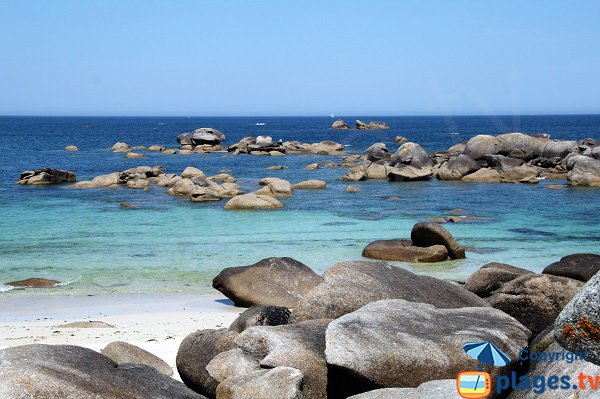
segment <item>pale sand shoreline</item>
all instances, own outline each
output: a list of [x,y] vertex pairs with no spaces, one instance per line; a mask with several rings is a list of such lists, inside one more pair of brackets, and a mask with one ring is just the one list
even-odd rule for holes
[[[175,360],[178,348],[184,337],[197,330],[215,328],[227,328],[236,317],[246,309],[233,306],[227,298],[221,295],[163,294],[154,295],[142,294],[121,294],[108,296],[19,296],[0,298],[0,349],[33,343],[78,345],[100,351],[106,344],[115,341],[124,341],[138,346],[156,355],[173,367],[175,378],[179,379],[175,365]],[[59,328],[63,324],[90,320],[99,321],[109,324],[115,328]]]

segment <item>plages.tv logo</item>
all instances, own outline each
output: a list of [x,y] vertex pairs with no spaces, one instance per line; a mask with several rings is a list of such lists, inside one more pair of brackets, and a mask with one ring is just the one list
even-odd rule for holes
[[481,399],[486,398],[491,395],[492,384],[490,374],[483,371],[481,363],[498,367],[502,367],[507,365],[511,362],[510,358],[491,342],[478,342],[474,343],[465,343],[463,347],[466,353],[472,358],[480,362],[479,370],[462,372],[458,374],[456,384],[458,394],[462,397],[468,399]]

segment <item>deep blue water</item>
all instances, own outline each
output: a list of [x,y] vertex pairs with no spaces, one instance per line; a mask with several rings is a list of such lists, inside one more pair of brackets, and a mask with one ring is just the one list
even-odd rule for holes
[[[346,144],[348,153],[360,153],[374,142],[385,142],[393,150],[399,146],[392,141],[400,134],[430,150],[443,150],[474,135],[511,132],[546,133],[561,139],[600,138],[600,115],[586,116],[449,117],[341,117],[351,124],[355,119],[387,121],[390,131],[337,131],[329,129],[332,118],[280,118],[266,117],[246,118],[0,117],[0,261],[0,282],[35,276],[76,282],[53,292],[88,293],[106,292],[207,291],[211,277],[223,267],[252,263],[268,256],[292,256],[321,272],[337,261],[359,259],[363,246],[375,239],[407,237],[414,222],[445,215],[449,209],[462,208],[483,222],[445,225],[464,245],[475,248],[465,260],[432,265],[402,265],[416,271],[441,277],[462,279],[487,261],[506,262],[538,271],[560,257],[573,252],[600,252],[600,189],[568,188],[561,190],[543,189],[551,181],[536,185],[498,184],[474,184],[438,181],[406,183],[371,181],[356,183],[363,190],[354,194],[344,192],[347,184],[338,180],[346,169],[303,170],[311,162],[340,161],[340,156],[290,155],[283,157],[263,157],[217,153],[206,155],[168,155],[140,150],[147,157],[133,160],[107,150],[118,140],[134,146],[160,144],[177,149],[176,134],[200,127],[215,127],[227,135],[226,146],[248,135],[269,135],[276,139],[312,142],[331,140]],[[284,200],[284,210],[255,212],[233,212],[222,210],[223,203],[193,203],[166,195],[163,189],[155,187],[148,192],[128,189],[69,190],[63,186],[33,187],[15,185],[21,171],[38,167],[64,168],[76,172],[79,180],[140,165],[163,165],[167,172],[179,173],[187,166],[196,166],[209,175],[228,168],[246,192],[256,190],[256,180],[272,175],[295,182],[312,178],[328,181],[326,191],[296,191],[292,197]],[[128,201],[139,206],[136,210],[120,209],[119,201]],[[72,144],[79,147],[80,152],[64,152],[63,147]],[[265,170],[269,165],[284,165],[287,169],[275,171]],[[400,201],[386,201],[389,196],[400,196]]]

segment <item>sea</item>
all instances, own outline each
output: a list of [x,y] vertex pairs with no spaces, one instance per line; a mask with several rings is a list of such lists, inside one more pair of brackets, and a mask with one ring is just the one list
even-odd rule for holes
[[[563,181],[543,181],[539,184],[466,183],[434,180],[425,182],[392,182],[377,180],[353,183],[362,189],[354,194],[346,192],[347,183],[338,179],[346,173],[346,168],[303,169],[308,163],[340,162],[341,157],[320,155],[254,156],[218,152],[207,155],[170,155],[139,150],[146,157],[139,159],[126,159],[123,153],[113,153],[108,149],[118,141],[134,146],[162,145],[177,149],[176,135],[202,127],[212,127],[225,133],[227,146],[246,136],[269,135],[275,140],[296,140],[309,143],[330,140],[345,144],[347,154],[362,154],[373,143],[384,142],[392,152],[398,147],[393,138],[401,135],[431,151],[442,150],[478,134],[497,134],[509,132],[546,133],[557,139],[600,138],[600,115],[542,116],[379,117],[340,116],[352,125],[355,119],[384,121],[390,125],[389,131],[331,130],[331,117],[0,117],[0,298],[15,295],[93,295],[121,293],[211,293],[211,279],[225,267],[248,265],[268,257],[293,257],[321,273],[337,262],[363,259],[360,253],[369,242],[380,239],[409,238],[414,223],[451,214],[454,208],[464,209],[474,222],[444,224],[461,244],[468,248],[466,259],[432,264],[394,263],[411,271],[444,279],[463,280],[487,262],[503,262],[541,272],[544,267],[568,254],[587,252],[600,253],[600,189],[566,187],[558,191],[544,188],[550,184],[567,184]],[[224,211],[224,202],[195,203],[167,195],[165,189],[153,186],[149,191],[123,188],[75,190],[62,185],[44,186],[23,186],[16,183],[22,171],[43,167],[60,168],[75,172],[79,181],[141,165],[162,165],[167,173],[179,173],[187,166],[195,166],[211,176],[228,169],[245,192],[256,191],[259,178],[278,177],[293,183],[309,179],[326,180],[327,190],[296,190],[291,197],[282,199],[284,209],[264,211]],[[51,289],[11,289],[2,283],[32,277],[41,277],[62,281],[61,286]],[[65,152],[66,145],[77,145],[79,152]],[[272,165],[283,165],[285,170],[266,170]],[[130,202],[134,209],[120,207],[122,201]]]

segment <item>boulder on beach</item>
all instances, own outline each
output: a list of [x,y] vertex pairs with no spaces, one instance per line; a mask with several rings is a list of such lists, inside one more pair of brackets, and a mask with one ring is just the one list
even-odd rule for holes
[[[492,342],[513,360],[508,366],[500,368],[484,365],[485,369],[494,376],[502,374],[516,366],[519,351],[527,345],[531,332],[515,319],[501,311],[487,307],[438,308],[430,304],[411,302],[401,299],[387,299],[370,303],[355,311],[333,320],[327,328],[325,356],[331,372],[330,384],[340,386],[351,393],[358,393],[366,387],[416,387],[427,381],[455,378],[458,373],[467,370],[475,370],[482,365],[464,352],[463,347],[464,342]],[[360,391],[352,392],[353,388]]]
[[228,378],[220,384],[217,390],[217,397],[220,399],[254,399],[258,398],[297,399],[306,399],[302,393],[303,377],[302,372],[295,368],[278,366],[274,368],[266,369],[261,369]]
[[501,310],[514,317],[531,330],[535,336],[553,323],[560,312],[580,289],[584,284],[580,281],[567,278],[543,274],[525,274],[505,284],[491,296],[487,300],[493,307]]
[[155,355],[143,349],[128,343],[120,341],[116,341],[110,343],[99,352],[111,359],[119,365],[128,364],[141,364],[151,367],[168,376],[173,376],[173,370],[166,362]]
[[339,119],[335,121],[332,124],[331,128],[334,129],[348,130],[350,128],[349,125],[343,120]]
[[69,345],[50,345],[32,344],[0,350],[0,397],[9,398],[64,399],[72,398],[83,399],[121,399],[142,398],[165,399],[205,399],[205,397],[194,392],[178,381],[161,373],[152,367],[131,364],[119,365],[107,357],[90,349]]
[[400,261],[412,263],[425,262],[438,262],[448,260],[448,252],[445,246],[441,245],[434,245],[426,247],[420,247],[414,246],[411,240],[393,239],[391,240],[379,240],[369,243],[362,252],[362,256],[369,258],[381,260]]
[[580,292],[575,295],[559,314],[554,325],[554,333],[556,340],[561,346],[569,351],[588,351],[588,360],[600,366],[600,274],[597,273],[588,281]]
[[224,329],[211,329],[197,331],[189,335],[184,339],[179,347],[176,359],[176,363],[177,369],[182,381],[190,388],[196,392],[209,397],[214,398],[218,382],[211,377],[206,369],[207,364],[218,354],[235,348],[234,340],[238,335],[238,333]]
[[120,142],[117,142],[111,147],[111,151],[114,152],[128,152],[133,151],[127,143]]
[[266,209],[273,209],[282,208],[283,204],[277,200],[277,199],[267,195],[243,194],[244,195],[239,195],[232,198],[225,204],[224,208],[231,210],[244,210],[251,209],[249,210]]
[[8,282],[4,285],[20,288],[50,288],[55,287],[61,283],[55,280],[48,279],[42,278],[27,278],[29,279]]
[[327,185],[325,181],[319,180],[306,180],[292,185],[293,190],[294,189],[302,190],[309,189],[325,189]]
[[428,247],[436,245],[444,245],[448,251],[448,256],[452,259],[460,259],[465,258],[465,249],[459,245],[452,235],[448,230],[436,223],[417,223],[412,227],[411,236],[412,244],[419,247]]
[[[252,355],[256,366],[254,368],[247,365],[239,368],[239,353],[235,356],[220,356],[209,363],[207,370],[214,372],[218,370],[228,370],[230,374],[219,386],[217,392],[219,398],[222,391],[221,385],[234,386],[239,385],[239,379],[247,381],[246,377],[253,377],[257,368],[269,369],[280,367],[289,367],[299,370],[302,374],[302,398],[309,399],[323,399],[327,397],[327,365],[325,359],[325,332],[330,320],[311,320],[291,325],[269,326],[258,326],[249,328],[240,334],[235,340],[235,344],[243,353]],[[243,362],[252,362],[252,358],[246,357]],[[293,382],[289,388],[294,388]],[[257,381],[256,385],[263,385]]]
[[266,258],[252,265],[246,266],[225,268],[213,279],[212,286],[229,298],[238,306],[253,306],[257,305],[274,306],[282,306],[290,308],[294,308],[302,297],[323,280],[307,266],[291,258],[283,257],[281,258]]
[[323,276],[323,281],[302,297],[297,305],[293,307],[291,322],[295,322],[312,319],[334,319],[351,312],[371,302],[383,299],[404,299],[412,301],[428,303],[443,308],[454,308],[472,306],[489,306],[485,301],[463,288],[432,277],[417,275],[402,268],[390,265],[384,262],[372,261],[356,261],[352,262],[341,262],[326,270]]
[[65,170],[46,168],[41,168],[37,169],[22,172],[17,183],[23,185],[44,185],[57,184],[76,181],[76,177],[75,173]]
[[275,326],[288,324],[291,313],[289,309],[281,306],[252,306],[241,314],[229,327],[229,331],[234,331],[240,333],[248,328],[255,326]]
[[429,381],[420,385],[416,388],[386,388],[378,389],[349,397],[346,399],[426,399],[459,399],[463,398],[456,392],[456,378],[451,379]]
[[464,288],[474,293],[480,297],[485,298],[490,296],[505,284],[523,275],[530,274],[534,274],[531,271],[510,265],[501,263],[492,262],[485,265],[473,273],[469,277],[466,281]]
[[573,254],[561,258],[560,261],[552,263],[543,270],[542,274],[547,274],[566,277],[586,282],[590,280],[600,269],[600,255],[594,254]]

